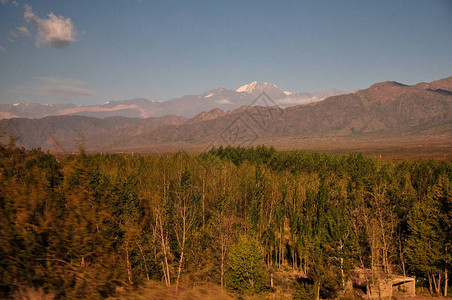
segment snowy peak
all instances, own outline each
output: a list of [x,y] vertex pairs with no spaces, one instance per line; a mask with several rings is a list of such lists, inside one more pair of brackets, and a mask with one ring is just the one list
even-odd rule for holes
[[291,95],[292,93],[284,90],[273,84],[265,82],[259,82],[255,81],[251,83],[246,85],[242,86],[235,91],[239,92],[243,92],[245,93],[257,95],[263,92],[265,92],[271,96],[275,96],[279,98],[285,96]]
[[215,88],[217,89],[210,90],[200,95],[200,97],[209,98],[213,97],[214,96],[218,96],[226,93],[230,90],[228,90],[224,88],[218,87],[220,88]]
[[102,104],[86,106],[82,105],[78,106],[73,104],[25,104],[20,103],[10,104],[0,104],[0,119],[21,118],[41,118],[46,116],[59,115],[80,115],[101,118],[116,116],[145,118],[150,117],[158,117],[170,114],[191,118],[203,111],[209,111],[213,109],[218,108],[224,111],[231,111],[244,105],[252,105],[257,98],[264,92],[276,104],[282,107],[286,107],[320,101],[330,96],[339,94],[334,90],[311,94],[309,93],[291,93],[282,89],[271,83],[254,81],[235,90],[231,90],[220,87],[211,90],[199,95],[187,95],[180,98],[175,98],[163,101],[154,101],[143,98],[139,98],[127,100],[110,100]]
[[258,87],[260,85],[264,85],[264,86],[268,84],[269,83],[253,81],[252,83],[239,87],[236,91],[239,92],[253,93]]

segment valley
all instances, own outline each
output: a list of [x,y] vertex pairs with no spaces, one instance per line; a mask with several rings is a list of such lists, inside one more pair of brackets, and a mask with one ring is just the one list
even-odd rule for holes
[[[270,96],[261,89],[248,94],[248,103],[230,111],[215,108],[190,118],[174,115],[144,118],[113,117],[99,118],[84,116],[50,116],[38,119],[13,118],[0,120],[5,143],[10,133],[17,137],[17,144],[26,148],[39,148],[61,153],[77,151],[82,139],[84,149],[90,153],[111,152],[138,153],[186,151],[191,153],[221,146],[250,146],[267,145],[283,151],[299,149],[310,151],[323,151],[334,154],[342,154],[350,152],[361,152],[374,157],[387,159],[420,158],[449,159],[452,154],[452,76],[437,81],[409,86],[390,81],[375,84],[368,88],[352,93],[329,97],[324,100],[313,103],[288,107],[277,106]],[[280,90],[276,90],[280,95],[286,95]],[[266,90],[275,93],[274,89]]]

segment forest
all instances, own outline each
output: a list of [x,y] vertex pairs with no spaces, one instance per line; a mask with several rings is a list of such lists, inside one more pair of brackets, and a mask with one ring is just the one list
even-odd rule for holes
[[[120,290],[136,289],[152,280],[177,290],[183,283],[210,282],[237,295],[269,294],[282,289],[290,290],[292,299],[349,297],[343,292],[351,273],[358,268],[370,270],[367,289],[390,273],[416,277],[416,285],[434,296],[447,295],[449,287],[452,223],[452,163],[447,161],[405,161],[396,163],[372,158],[356,153],[338,156],[300,151],[282,152],[262,146],[252,148],[220,147],[203,153],[191,154],[185,152],[141,155],[98,154],[56,155],[36,149],[28,150],[15,146],[13,142],[0,146],[0,297],[13,297],[18,290],[25,288],[39,289],[58,298],[73,298],[94,299],[115,296]],[[291,273],[304,280],[290,282],[285,274]]]

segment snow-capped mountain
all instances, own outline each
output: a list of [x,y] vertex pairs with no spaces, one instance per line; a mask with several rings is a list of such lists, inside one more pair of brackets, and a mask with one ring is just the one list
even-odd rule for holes
[[335,89],[329,89],[322,91],[314,93],[305,92],[299,93],[293,93],[282,89],[276,85],[271,83],[255,81],[251,83],[240,87],[235,91],[237,92],[244,93],[254,95],[255,97],[259,96],[263,91],[278,105],[282,107],[288,107],[298,105],[302,105],[306,104],[320,101],[331,96],[335,96],[340,95],[347,92],[341,90]]
[[[410,86],[390,81],[378,83],[366,89],[353,93],[331,97],[309,105],[278,109],[274,107],[258,107],[249,104],[257,98],[248,92],[239,92],[222,88],[215,89],[196,96],[187,96],[162,102],[140,101],[123,101],[121,105],[138,105],[142,102],[150,107],[145,113],[163,114],[178,109],[187,114],[204,107],[204,111],[189,119],[178,116],[139,118],[112,117],[103,119],[83,116],[56,116],[37,119],[13,119],[0,121],[0,129],[13,133],[19,137],[18,145],[28,148],[36,148],[74,151],[78,148],[76,141],[81,133],[85,134],[86,150],[103,151],[151,151],[202,150],[212,146],[227,145],[243,145],[239,136],[245,131],[245,138],[258,135],[255,146],[259,144],[290,146],[294,144],[305,145],[305,140],[310,140],[308,145],[323,144],[329,147],[344,138],[341,143],[346,145],[359,140],[367,147],[375,148],[376,143],[369,144],[370,139],[376,139],[380,143],[386,141],[392,147],[395,141],[402,141],[405,148],[411,138],[413,149],[418,149],[420,141],[428,140],[425,145],[430,145],[432,137],[438,138],[435,143],[445,150],[451,141],[452,107],[452,77],[428,83],[422,83]],[[206,107],[213,107],[219,105],[228,106],[227,110],[216,108],[210,110]],[[260,126],[258,116],[265,120],[265,127]],[[226,99],[233,104],[220,104],[221,99]],[[248,104],[232,109],[240,101]],[[330,96],[335,90],[324,92]],[[23,105],[9,104],[16,108]],[[278,100],[287,100],[291,95]],[[302,99],[303,92],[297,95]],[[232,136],[225,139],[224,134]],[[315,94],[303,95],[307,97]]]
[[231,111],[243,105],[250,105],[260,94],[264,92],[272,99],[274,104],[284,107],[292,106],[314,102],[322,100],[328,97],[345,93],[345,92],[332,89],[313,94],[305,92],[297,94],[286,91],[271,83],[255,81],[251,83],[240,87],[236,90],[231,90],[220,87],[206,92],[199,95],[187,95],[180,98],[175,98],[164,101],[154,101],[142,98],[116,101],[110,100],[101,105],[85,106],[77,106],[73,104],[55,104],[57,105],[16,103],[14,104],[0,104],[0,119],[21,118],[41,118],[46,116],[63,115],[81,115],[102,118],[116,116],[144,118],[153,117],[159,117],[167,115],[177,115],[190,118],[202,112],[206,112],[217,108],[223,111]]
[[284,90],[273,84],[265,82],[259,82],[255,81],[251,83],[240,87],[235,91],[242,93],[252,94],[256,96],[260,95],[263,91],[264,92],[273,99],[276,100],[283,98],[287,96],[292,95],[292,93]]

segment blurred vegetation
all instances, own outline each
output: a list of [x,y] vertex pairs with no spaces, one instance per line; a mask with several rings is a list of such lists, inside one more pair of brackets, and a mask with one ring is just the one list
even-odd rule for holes
[[140,156],[120,155],[76,155],[59,158],[38,149],[30,150],[15,147],[13,142],[0,146],[0,297],[12,297],[28,290],[54,298],[103,298],[158,281],[176,294],[184,292],[187,286],[206,281],[243,294],[280,292],[277,285],[285,282],[281,272],[292,273],[307,280],[293,286],[295,298],[339,297],[351,272],[358,266],[375,270],[367,281],[377,282],[381,273],[414,275],[423,280],[432,294],[443,294],[450,267],[452,200],[452,164],[447,162],[427,161],[405,161],[397,164],[373,159],[354,153],[338,156],[299,151],[278,152],[272,148],[221,148],[195,155],[184,153]]

